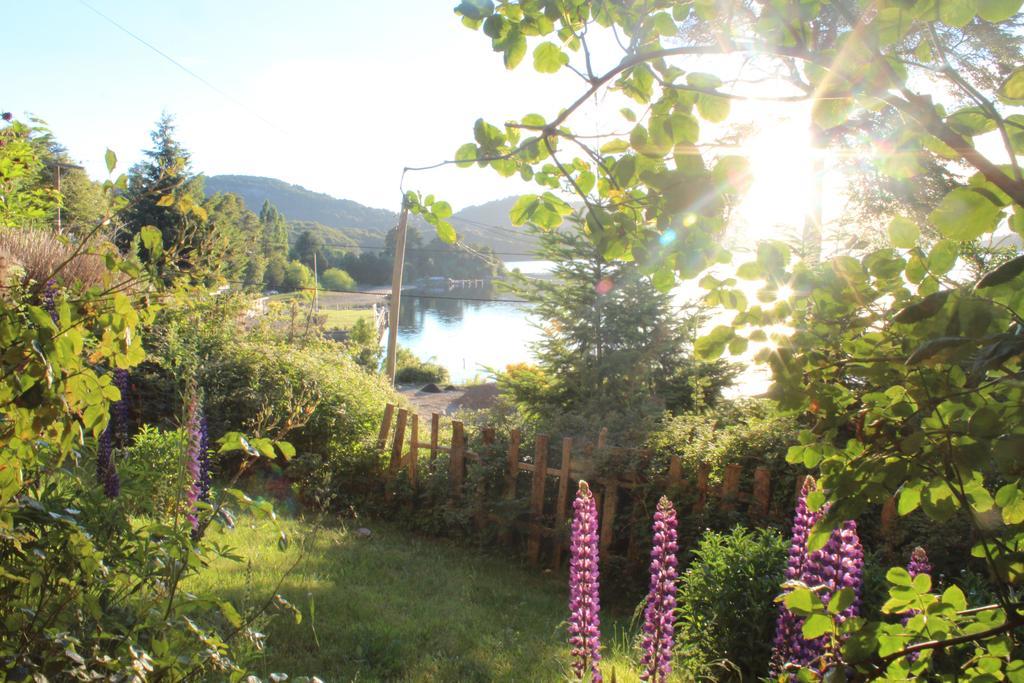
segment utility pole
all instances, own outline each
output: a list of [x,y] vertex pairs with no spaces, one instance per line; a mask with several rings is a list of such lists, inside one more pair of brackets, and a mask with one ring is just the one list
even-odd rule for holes
[[62,233],[62,210],[63,198],[61,186],[61,172],[62,168],[84,170],[84,167],[73,164],[67,164],[60,161],[53,162],[55,169],[56,190],[60,198],[57,204],[56,229],[58,233]]
[[313,307],[315,312],[319,312],[318,299],[318,294],[319,288],[318,283],[317,260],[317,254],[314,249],[314,266],[313,270],[314,278],[314,284]]
[[408,214],[408,207],[403,197],[402,210],[400,216],[396,238],[392,280],[392,288],[388,324],[388,340],[386,370],[389,381],[394,384],[396,365],[397,339],[401,289],[402,285]]

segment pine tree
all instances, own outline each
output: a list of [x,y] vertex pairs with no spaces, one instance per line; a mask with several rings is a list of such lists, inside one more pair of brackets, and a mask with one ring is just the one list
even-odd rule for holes
[[202,178],[191,172],[190,154],[176,139],[173,117],[164,112],[151,136],[153,147],[144,151],[145,159],[130,169],[127,193],[128,205],[120,214],[122,226],[117,242],[124,249],[144,226],[154,226],[161,231],[165,251],[174,247],[183,258],[196,249],[203,236],[196,226],[206,220],[206,216],[200,205],[204,198]]
[[605,260],[588,236],[578,230],[538,231],[541,258],[555,262],[551,280],[516,277],[517,294],[536,304],[532,311],[541,321],[542,336],[533,349],[548,384],[540,400],[557,409],[597,420],[656,413],[666,409],[677,411],[693,408],[694,404],[714,402],[736,374],[733,368],[725,363],[700,363],[692,358],[691,345],[701,318],[699,311],[677,308],[670,294],[658,291],[635,262]]

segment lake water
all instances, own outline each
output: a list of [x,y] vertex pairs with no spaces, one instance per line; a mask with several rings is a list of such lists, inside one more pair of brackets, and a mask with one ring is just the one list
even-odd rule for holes
[[[487,368],[503,369],[510,364],[532,361],[529,344],[540,335],[529,313],[531,305],[505,301],[475,301],[471,299],[494,299],[496,295],[485,290],[464,289],[454,290],[438,297],[420,296],[403,296],[398,328],[398,344],[411,350],[420,358],[435,361],[448,369],[453,383],[464,383],[477,378],[489,378]],[[517,268],[524,274],[543,274],[550,269],[550,261],[526,261],[506,263],[508,269]]]
[[[466,383],[476,378],[489,379],[488,368],[501,370],[510,364],[534,361],[529,346],[540,337],[536,318],[530,315],[531,305],[504,301],[475,301],[466,299],[493,299],[495,295],[484,290],[453,290],[441,297],[403,296],[398,329],[398,343],[414,352],[419,358],[436,362],[447,368],[454,384]],[[726,393],[734,396],[762,393],[767,387],[765,367],[747,362],[738,383]],[[507,262],[508,269],[518,268],[525,275],[543,275],[551,270],[552,263],[548,261]],[[677,289],[676,296],[679,301],[696,298],[700,291],[695,283],[685,283]],[[709,323],[719,324],[713,315]]]

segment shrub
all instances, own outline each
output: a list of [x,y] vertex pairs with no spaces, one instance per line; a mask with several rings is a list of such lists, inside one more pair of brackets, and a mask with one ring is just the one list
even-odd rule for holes
[[309,287],[313,284],[313,280],[312,271],[299,261],[291,261],[284,266],[282,280],[282,288],[286,291],[292,291]]
[[719,679],[752,680],[767,673],[777,612],[774,600],[784,576],[787,543],[777,531],[770,529],[748,530],[738,526],[729,533],[706,532],[695,553],[695,559],[680,580],[676,654],[679,667],[697,677],[707,676],[712,669],[721,668],[714,677]]
[[407,383],[411,384],[426,383],[445,383],[449,381],[449,374],[447,369],[436,363],[421,360],[414,355],[412,351],[405,348],[399,347],[396,357],[396,383]]
[[324,271],[320,277],[320,284],[325,289],[335,291],[342,291],[354,289],[356,285],[355,281],[345,270],[338,268],[331,268]]
[[133,515],[146,515],[154,517],[172,513],[184,489],[183,476],[181,465],[185,444],[185,438],[182,430],[163,431],[145,424],[135,436],[130,446],[123,450],[116,464],[121,475],[126,513]]

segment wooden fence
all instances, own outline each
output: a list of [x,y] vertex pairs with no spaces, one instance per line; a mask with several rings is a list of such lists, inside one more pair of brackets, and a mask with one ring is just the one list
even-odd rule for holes
[[[653,454],[647,449],[607,447],[607,429],[602,429],[595,442],[578,444],[568,437],[561,439],[561,454],[557,467],[549,465],[551,442],[549,435],[537,435],[531,448],[524,449],[520,432],[512,430],[504,454],[488,447],[489,456],[470,452],[463,422],[451,421],[451,437],[448,446],[440,443],[441,415],[431,414],[428,441],[421,441],[419,415],[390,404],[386,407],[378,438],[378,447],[384,452],[391,445],[386,477],[390,483],[404,470],[410,487],[416,492],[420,484],[420,449],[429,454],[427,462],[432,469],[440,453],[449,454],[449,500],[456,501],[467,494],[477,496],[479,514],[475,521],[479,527],[502,520],[486,512],[486,493],[482,483],[472,492],[464,491],[469,461],[497,466],[499,459],[505,472],[503,500],[511,500],[517,497],[520,473],[529,473],[529,522],[517,525],[526,535],[526,554],[532,564],[539,565],[545,540],[549,541],[551,565],[560,567],[567,548],[567,521],[574,489],[572,483],[586,478],[594,492],[599,511],[601,555],[607,557],[613,547],[631,559],[638,559],[640,550],[632,532],[624,539],[615,537],[616,521],[620,514],[629,514],[630,530],[639,522],[640,506],[623,504],[630,490],[649,483],[632,474],[594,475],[594,452],[601,449],[606,457],[625,463],[649,461]],[[736,463],[725,465],[721,484],[713,485],[709,482],[710,466],[704,463],[694,472],[685,472],[680,458],[672,455],[667,469],[654,480],[667,492],[689,494],[682,497],[692,502],[688,510],[680,509],[680,514],[698,513],[713,505],[723,511],[745,512],[750,521],[768,521],[771,517],[788,518],[792,510],[772,510],[772,474],[766,466],[755,467],[747,486],[741,486],[743,467]],[[484,428],[480,439],[485,445],[496,444],[494,428]],[[545,496],[551,479],[556,486],[556,496]],[[552,510],[549,498],[555,499]]]

